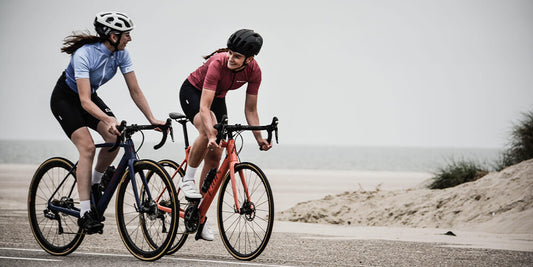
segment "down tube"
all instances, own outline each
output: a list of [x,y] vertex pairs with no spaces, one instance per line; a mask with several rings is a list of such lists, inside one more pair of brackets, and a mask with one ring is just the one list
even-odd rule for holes
[[205,216],[217,192],[217,189],[221,187],[220,186],[223,181],[225,176],[224,175],[226,174],[230,164],[226,157],[226,159],[223,162],[218,171],[211,185],[208,190],[204,195],[203,199],[200,205],[199,209],[202,216]]
[[[230,175],[233,193],[235,204],[235,208],[239,214],[241,212],[239,204],[236,181],[235,174],[235,163],[231,163],[233,164],[230,164],[230,172],[229,170]],[[240,171],[239,174],[243,183],[244,188],[245,188],[248,199],[249,199],[247,187],[244,181],[244,176],[242,173],[242,171]]]

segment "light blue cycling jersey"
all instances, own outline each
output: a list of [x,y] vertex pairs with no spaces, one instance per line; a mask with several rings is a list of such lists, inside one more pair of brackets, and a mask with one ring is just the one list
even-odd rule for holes
[[87,44],[77,49],[72,56],[69,64],[65,71],[66,75],[66,83],[74,92],[78,93],[76,79],[83,78],[89,78],[91,86],[91,93],[95,93],[97,89],[111,79],[116,73],[119,66],[122,73],[125,74],[133,71],[133,65],[127,50],[121,50],[113,53],[101,42],[98,43]]

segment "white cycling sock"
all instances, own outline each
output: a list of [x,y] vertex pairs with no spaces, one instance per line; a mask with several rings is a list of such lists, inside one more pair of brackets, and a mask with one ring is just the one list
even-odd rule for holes
[[84,201],[80,201],[80,219],[87,211],[88,213],[91,209],[91,205],[90,200],[86,200]]
[[183,182],[192,181],[196,180],[195,179],[195,174],[198,168],[197,167],[195,168],[188,166],[185,174],[183,178],[182,179]]
[[103,175],[104,174],[99,172],[95,170],[93,171],[92,180],[92,185],[97,184],[99,184],[101,181],[101,179]]

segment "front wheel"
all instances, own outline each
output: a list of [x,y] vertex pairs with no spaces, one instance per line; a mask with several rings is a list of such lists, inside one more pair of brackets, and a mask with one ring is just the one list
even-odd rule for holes
[[[229,172],[225,178],[219,193],[218,209],[217,213],[220,233],[225,246],[232,256],[240,260],[251,260],[260,255],[265,248],[271,235],[274,221],[274,202],[271,188],[267,179],[263,172],[255,165],[251,163],[240,163],[235,166],[235,185],[230,184],[232,183]],[[238,206],[234,203],[238,200]],[[231,188],[236,188],[236,192]]]
[[126,171],[122,179],[116,200],[116,214],[117,224],[122,240],[132,255],[142,260],[149,261],[156,260],[163,256],[174,240],[178,221],[177,217],[178,213],[178,203],[175,188],[166,171],[158,163],[148,160],[141,160],[134,163],[134,184],[130,179],[130,170]]

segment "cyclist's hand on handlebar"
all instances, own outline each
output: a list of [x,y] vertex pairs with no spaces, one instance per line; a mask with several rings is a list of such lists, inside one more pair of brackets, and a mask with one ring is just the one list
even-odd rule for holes
[[105,121],[104,122],[106,131],[114,135],[120,136],[122,134],[118,131],[117,126],[119,126],[119,125],[114,117],[110,117]]
[[[159,125],[163,126],[167,123],[165,121],[157,120],[158,119],[154,119],[149,122],[153,125]],[[156,131],[161,131],[161,129],[159,128],[155,128]]]
[[209,150],[212,150],[220,148],[220,146],[221,145],[217,144],[217,140],[216,136],[212,136],[214,137],[209,138],[208,142],[207,147]]
[[258,140],[259,149],[262,151],[268,151],[271,147],[272,149],[272,144],[270,143],[265,139],[262,139]]
[[210,150],[212,150],[220,148],[220,146],[221,145],[217,144],[217,138],[218,137],[214,136],[208,139],[210,140],[207,143],[207,148]]

